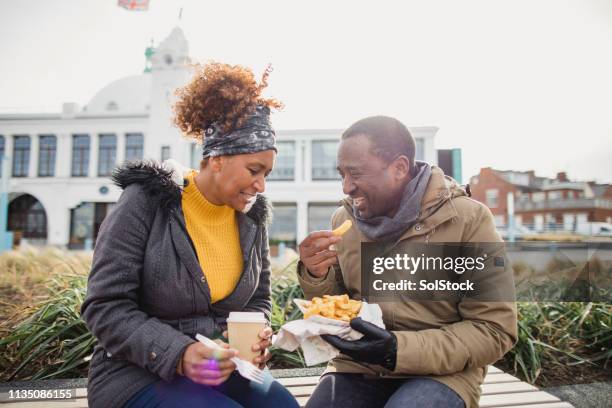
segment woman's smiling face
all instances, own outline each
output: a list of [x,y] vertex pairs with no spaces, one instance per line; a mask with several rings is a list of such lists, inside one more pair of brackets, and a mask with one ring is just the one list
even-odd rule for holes
[[256,153],[214,157],[209,160],[208,164],[213,171],[215,184],[216,198],[224,204],[238,211],[243,211],[247,205],[255,199],[257,194],[265,192],[265,179],[273,169],[276,153],[274,150],[267,150]]

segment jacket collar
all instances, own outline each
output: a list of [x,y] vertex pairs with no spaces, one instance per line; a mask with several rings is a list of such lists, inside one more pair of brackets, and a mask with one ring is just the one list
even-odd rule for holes
[[[136,183],[140,184],[147,195],[158,202],[160,207],[167,211],[180,207],[182,190],[184,183],[184,178],[190,168],[182,166],[174,160],[167,160],[163,164],[153,161],[138,161],[126,163],[115,170],[112,177],[113,183],[123,189],[130,185]],[[271,208],[265,196],[259,194],[253,207],[245,215],[257,224],[268,224],[271,220]]]

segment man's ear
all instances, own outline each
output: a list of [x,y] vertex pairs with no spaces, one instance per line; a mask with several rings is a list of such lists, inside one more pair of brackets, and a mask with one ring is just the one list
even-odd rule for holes
[[410,161],[405,155],[401,155],[395,159],[392,165],[394,171],[394,175],[397,181],[409,181],[411,177],[410,171],[411,167]]

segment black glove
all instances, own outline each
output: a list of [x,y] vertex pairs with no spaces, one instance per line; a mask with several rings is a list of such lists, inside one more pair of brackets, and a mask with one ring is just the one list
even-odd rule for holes
[[375,325],[365,321],[360,318],[355,318],[350,321],[350,327],[364,334],[364,337],[355,341],[347,341],[335,335],[320,335],[324,340],[344,354],[358,361],[380,365],[388,369],[393,371],[396,365],[397,351],[397,341],[396,337],[392,332],[382,329]]

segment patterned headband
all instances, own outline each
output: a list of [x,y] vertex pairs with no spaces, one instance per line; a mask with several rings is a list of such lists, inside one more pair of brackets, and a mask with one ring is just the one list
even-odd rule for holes
[[269,107],[261,105],[257,105],[255,111],[246,121],[243,126],[226,133],[215,123],[208,126],[204,131],[203,150],[203,158],[227,155],[245,154],[268,150],[273,150],[277,151],[275,144],[275,133],[270,122],[270,111]]

